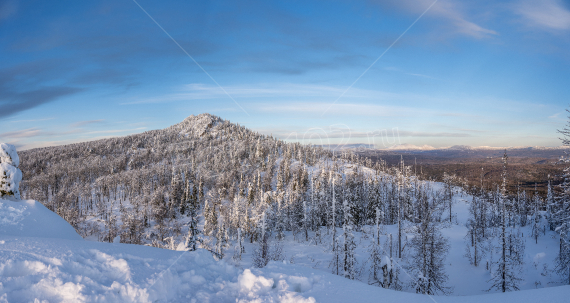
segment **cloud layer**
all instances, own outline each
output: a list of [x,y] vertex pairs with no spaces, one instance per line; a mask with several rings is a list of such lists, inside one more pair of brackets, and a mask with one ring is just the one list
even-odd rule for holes
[[564,5],[562,1],[556,0],[525,0],[516,5],[515,9],[517,13],[524,17],[529,25],[544,29],[559,30],[563,30],[565,31],[570,29],[570,11],[567,6]]

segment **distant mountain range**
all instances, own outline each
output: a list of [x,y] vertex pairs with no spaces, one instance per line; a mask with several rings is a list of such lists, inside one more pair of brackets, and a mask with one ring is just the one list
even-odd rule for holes
[[383,149],[386,150],[448,150],[453,150],[458,151],[463,150],[467,151],[472,150],[519,150],[523,149],[526,150],[554,150],[567,149],[570,147],[566,146],[549,147],[541,146],[519,146],[499,147],[483,146],[479,146],[475,147],[466,145],[455,145],[447,147],[441,147],[437,148],[427,145],[418,146],[410,144],[400,144]]
[[[549,147],[541,146],[518,146],[502,147],[480,146],[475,147],[466,145],[455,145],[447,147],[438,147],[438,148],[428,145],[421,145],[421,146],[410,144],[405,143],[391,146],[386,148],[377,148],[378,150],[387,151],[470,151],[493,150],[561,150],[570,148],[570,147],[566,146]],[[363,144],[330,145],[330,149],[331,148],[354,149],[363,148],[375,149],[372,144]]]

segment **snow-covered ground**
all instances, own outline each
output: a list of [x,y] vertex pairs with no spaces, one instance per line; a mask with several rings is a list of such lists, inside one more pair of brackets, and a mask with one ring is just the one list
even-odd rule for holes
[[[491,286],[491,272],[484,267],[486,262],[498,261],[499,251],[495,251],[492,257],[488,253],[483,259],[478,267],[472,266],[466,256],[467,234],[466,222],[469,216],[469,202],[473,200],[471,196],[458,193],[454,196],[452,224],[443,224],[442,234],[449,240],[450,249],[445,260],[445,272],[448,276],[447,286],[452,287],[452,296],[463,296],[480,295],[497,292],[497,290],[488,290]],[[519,288],[524,290],[553,287],[563,285],[561,277],[554,272],[554,260],[558,251],[559,238],[556,233],[548,230],[538,238],[538,243],[530,237],[532,228],[529,223],[526,227],[518,228],[519,232],[523,234],[525,243],[524,262],[518,277],[522,279]],[[290,232],[285,232],[286,236],[282,244],[284,257],[287,262],[313,269],[320,273],[327,274],[331,272],[330,264],[332,259],[331,244],[331,235],[323,226],[320,244],[315,244],[314,233],[309,233],[309,242],[305,241],[303,234],[294,235]],[[369,253],[370,242],[374,239],[375,228],[371,226],[365,226],[362,231],[354,233],[357,245],[356,252],[358,267],[362,273],[359,278],[362,284],[368,281],[368,270],[370,268]],[[383,254],[388,255],[388,235],[393,234],[393,246],[396,245],[397,225],[381,226],[381,246],[383,250]],[[245,242],[246,253],[242,257],[241,266],[245,268],[252,266],[251,253],[257,245]],[[406,264],[402,259],[395,259],[400,266],[400,278],[403,283],[409,283],[415,278],[405,270]],[[404,224],[403,242],[404,254],[409,252],[406,247],[413,234],[406,232],[408,225]],[[440,190],[442,183],[432,182],[433,189]],[[497,237],[492,237],[495,250],[498,246]],[[232,248],[225,259],[231,263]],[[342,234],[342,229],[337,227],[337,235]],[[397,254],[395,246],[393,250],[394,258]],[[413,291],[413,287],[409,288],[405,291]]]
[[[323,247],[291,240],[291,245],[285,242],[286,262],[271,262],[263,269],[249,269],[247,258],[239,265],[224,260],[216,261],[208,251],[200,250],[193,252],[175,251],[129,244],[91,242],[82,240],[65,221],[39,203],[32,201],[14,202],[0,199],[0,302],[316,302],[545,302],[567,302],[570,286],[554,287],[500,294],[465,296],[432,297],[384,289],[330,274],[324,263],[329,261]],[[454,263],[460,252],[454,252],[452,247],[448,261],[458,268],[448,271],[451,280],[460,278],[466,269],[462,262]],[[527,257],[528,261],[549,262],[550,255],[527,244]],[[464,231],[449,229],[446,235],[453,241],[463,241]],[[484,271],[479,275],[468,269],[475,286],[486,278]],[[458,202],[456,220],[461,221],[463,210]],[[465,289],[478,289],[467,284]],[[538,241],[549,241],[544,237]]]

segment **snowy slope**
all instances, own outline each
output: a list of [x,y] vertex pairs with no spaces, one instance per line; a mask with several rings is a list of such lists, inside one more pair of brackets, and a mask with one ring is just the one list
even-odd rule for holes
[[65,221],[38,203],[33,201],[13,202],[0,199],[0,302],[316,302],[532,302],[565,302],[570,291],[570,286],[557,287],[501,294],[460,297],[432,297],[383,289],[303,266],[273,262],[263,269],[241,269],[222,261],[216,261],[208,252],[201,250],[194,252],[173,251],[144,246],[83,241]]
[[292,278],[294,283],[305,282],[306,278],[293,278],[278,274],[275,279],[266,278],[248,270],[240,270],[222,261],[215,261],[210,253],[202,250],[195,252],[181,252],[128,244],[112,244],[83,241],[65,221],[38,203],[29,200],[22,203],[0,200],[0,302],[32,302],[36,299],[48,302],[218,302],[255,301],[314,302],[309,298],[305,298],[289,287],[288,281]]
[[38,237],[43,238],[56,238],[74,240],[83,240],[70,225],[62,218],[48,209],[40,203],[32,200],[23,200],[18,202],[14,202],[0,199],[0,236]]

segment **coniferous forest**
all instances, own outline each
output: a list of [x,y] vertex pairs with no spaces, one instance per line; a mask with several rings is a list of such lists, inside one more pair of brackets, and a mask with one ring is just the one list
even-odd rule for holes
[[524,280],[521,270],[525,262],[525,243],[556,237],[559,243],[554,266],[543,270],[557,284],[570,284],[570,214],[569,185],[566,181],[554,188],[549,185],[546,197],[524,191],[508,191],[508,154],[504,155],[503,181],[492,191],[466,188],[458,178],[446,174],[443,184],[421,180],[403,160],[396,166],[358,156],[350,151],[336,151],[314,146],[289,143],[257,133],[210,114],[192,116],[171,127],[128,136],[61,146],[33,149],[20,152],[23,180],[20,186],[22,198],[37,200],[69,222],[82,237],[96,241],[128,243],[180,250],[208,249],[218,259],[227,258],[238,264],[247,253],[254,267],[264,267],[271,261],[295,261],[284,253],[283,241],[295,241],[320,247],[331,256],[327,263],[319,266],[335,274],[381,287],[425,294],[451,294],[455,291],[446,271],[446,259],[450,250],[450,239],[441,231],[458,223],[457,215],[458,199],[463,199],[469,217],[464,227],[464,258],[474,267],[489,272],[488,290],[504,292],[519,289]]

